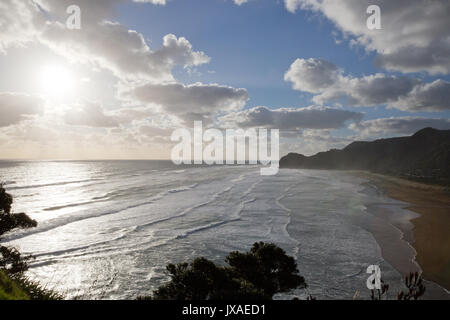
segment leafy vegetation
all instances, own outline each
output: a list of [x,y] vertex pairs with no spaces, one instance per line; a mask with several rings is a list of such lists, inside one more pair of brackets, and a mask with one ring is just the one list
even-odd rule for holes
[[7,193],[3,186],[0,183],[0,236],[7,232],[16,228],[29,228],[37,226],[37,222],[29,217],[24,213],[12,214],[11,211],[13,201],[13,197]]
[[172,281],[156,289],[151,296],[138,298],[140,299],[179,300],[195,300],[258,299],[271,299],[277,293],[289,291],[296,288],[306,288],[305,279],[299,275],[295,259],[287,255],[284,250],[273,244],[260,242],[254,244],[249,252],[243,253],[235,251],[230,253],[225,260],[229,266],[219,266],[204,258],[198,258],[190,263],[170,264],[166,267]]
[[0,271],[0,300],[28,300],[29,298],[27,294],[25,292],[15,281],[10,278],[1,270]]
[[[28,261],[33,257],[27,256],[23,257],[17,249],[0,245],[0,299],[16,299],[23,300],[27,299],[38,300],[61,299],[62,297],[58,294],[41,286],[39,283],[33,281],[26,277],[24,273],[28,270]],[[8,193],[0,183],[0,236],[7,232],[16,228],[29,228],[37,226],[37,222],[29,217],[24,213],[12,214],[11,210],[13,202],[13,197]]]

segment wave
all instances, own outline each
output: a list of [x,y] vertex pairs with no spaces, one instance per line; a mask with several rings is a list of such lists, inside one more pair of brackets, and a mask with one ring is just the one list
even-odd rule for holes
[[298,258],[298,254],[300,250],[300,241],[296,239],[290,234],[288,230],[289,226],[292,222],[292,210],[283,205],[280,201],[285,198],[292,195],[288,192],[299,185],[299,183],[295,183],[290,186],[284,189],[284,193],[277,198],[275,200],[276,205],[286,212],[287,214],[287,221],[283,227],[283,231],[285,235],[286,236],[295,244],[294,247],[294,255],[297,259]]
[[188,237],[188,236],[196,233],[199,232],[210,229],[235,221],[240,220],[237,218],[235,219],[234,219],[226,221],[222,221],[214,223],[210,223],[210,224],[195,228],[185,231],[184,233],[176,236],[175,239],[180,239]]
[[79,180],[69,181],[65,181],[52,183],[44,184],[27,185],[23,186],[10,187],[7,189],[12,190],[17,190],[35,188],[45,187],[54,186],[58,186],[72,184],[82,183],[87,182],[105,180],[101,178],[94,178],[92,179]]
[[78,251],[90,248],[94,246],[98,246],[104,244],[123,239],[126,235],[136,230],[136,226],[132,226],[132,227],[122,229],[122,232],[117,236],[113,238],[99,241],[95,241],[91,243],[89,243],[85,245],[67,248],[59,250],[50,251],[44,252],[34,253],[33,256],[34,257],[38,258],[42,256],[50,256],[61,255],[72,252],[77,251]]
[[[60,217],[43,222],[39,224],[36,228],[17,231],[9,235],[3,236],[2,240],[6,242],[23,238],[32,234],[42,233],[62,226],[81,221],[85,220],[119,213],[126,210],[132,209],[151,204],[158,200],[160,200],[166,196],[172,193],[187,191],[194,188],[199,184],[194,184],[167,190],[158,194],[151,198],[147,201],[137,203],[113,210],[105,212],[104,211],[92,214],[67,216]],[[93,201],[90,203],[97,202],[103,202],[101,201]],[[77,206],[77,204],[73,204],[73,206]],[[52,210],[58,210],[57,208]],[[51,211],[50,209],[45,211]]]
[[109,199],[100,199],[96,200],[88,201],[83,202],[66,204],[57,206],[47,207],[49,208],[44,208],[43,211],[54,211],[67,208],[76,207],[90,204],[95,203],[107,201]]
[[233,188],[230,186],[217,193],[209,200],[195,205],[187,208],[183,210],[178,214],[163,218],[143,224],[139,226],[138,226],[137,230],[140,230],[145,228],[159,223],[168,221],[186,216],[186,215],[194,210],[210,204],[215,201],[218,197],[226,192],[230,191]]
[[170,193],[174,193],[186,191],[190,190],[198,186],[200,184],[196,183],[194,184],[171,189],[166,192]]

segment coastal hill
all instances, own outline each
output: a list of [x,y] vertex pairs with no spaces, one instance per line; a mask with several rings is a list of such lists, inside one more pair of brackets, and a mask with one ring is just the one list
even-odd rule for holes
[[294,153],[290,153],[280,159],[280,168],[330,169],[345,170],[364,170],[384,174],[399,176],[417,181],[450,185],[450,130],[439,130],[431,128],[424,128],[411,136],[376,140],[371,142],[357,141],[350,144],[342,150],[334,149],[311,156]]

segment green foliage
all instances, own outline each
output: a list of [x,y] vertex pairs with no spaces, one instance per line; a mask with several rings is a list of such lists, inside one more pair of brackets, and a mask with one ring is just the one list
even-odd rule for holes
[[9,194],[5,192],[7,191],[4,189],[2,184],[0,184],[0,213],[10,214],[8,213],[10,213],[13,201],[13,197]]
[[27,300],[29,299],[28,295],[24,292],[16,282],[8,277],[1,269],[0,272],[0,300]]
[[11,276],[7,274],[2,270],[0,268],[0,300],[61,300],[63,297],[57,293],[52,290],[47,289],[38,283],[29,279],[22,274],[15,274]]
[[265,297],[270,298],[276,293],[285,292],[300,286],[304,286],[305,282],[303,277],[299,276],[296,263],[294,258],[286,255],[285,251],[274,244],[267,244],[260,242],[254,244],[249,253],[231,252],[225,260],[231,267],[234,273],[240,277],[247,280],[258,288],[262,289]]
[[[0,245],[0,299],[14,299],[49,300],[62,299],[62,297],[53,291],[45,288],[39,284],[27,278],[23,273],[28,270],[27,262],[32,256],[23,257],[17,249]],[[13,201],[13,197],[7,193],[0,183],[0,236],[5,233],[16,228],[29,228],[37,226],[37,222],[29,217],[24,213],[14,214],[11,213],[11,208]]]
[[53,290],[49,289],[37,282],[30,279],[22,274],[12,278],[26,295],[27,295],[29,300],[62,300],[64,297],[58,293]]
[[246,299],[271,299],[274,294],[291,290],[300,287],[305,289],[306,285],[304,278],[299,275],[294,258],[287,256],[284,250],[273,244],[260,242],[254,244],[250,252],[242,253],[236,251],[229,254],[225,261],[230,265],[224,267],[216,265],[212,262],[204,258],[198,258],[189,263],[183,263],[175,265],[171,264],[167,266],[171,281],[155,290],[152,297],[141,297],[137,299],[178,300],[205,300]]
[[25,214],[24,213],[12,214],[0,213],[0,235],[1,235],[11,230],[18,228],[28,228],[35,227],[37,226],[37,222],[29,217]]
[[0,236],[5,233],[16,228],[29,228],[37,226],[37,221],[33,220],[28,216],[24,213],[12,214],[11,209],[13,201],[13,197],[7,193],[3,186],[0,183]]
[[9,247],[0,246],[0,270],[3,270],[7,275],[11,275],[22,274],[28,270],[28,266],[27,261],[32,258],[30,256],[26,257],[22,257],[20,253],[17,249]]

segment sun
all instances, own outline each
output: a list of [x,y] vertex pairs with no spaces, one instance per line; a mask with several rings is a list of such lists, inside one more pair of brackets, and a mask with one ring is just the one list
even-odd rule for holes
[[49,65],[43,67],[40,71],[38,78],[39,83],[42,93],[48,96],[55,97],[61,97],[69,95],[73,92],[74,88],[74,84],[73,77],[70,71],[66,68],[62,66],[58,65]]

